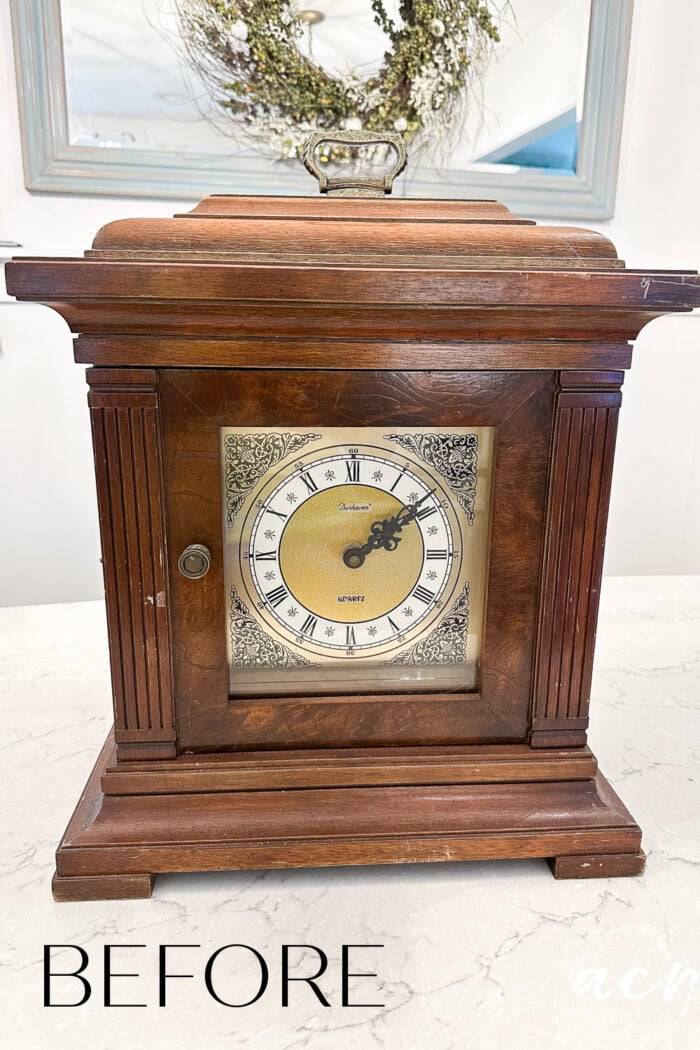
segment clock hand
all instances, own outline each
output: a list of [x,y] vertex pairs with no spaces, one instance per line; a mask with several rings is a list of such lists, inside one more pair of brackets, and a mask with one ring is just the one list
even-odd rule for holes
[[434,488],[428,492],[419,500],[415,503],[404,506],[396,516],[372,523],[370,535],[364,545],[353,545],[346,550],[343,555],[343,561],[348,568],[358,568],[362,566],[368,553],[375,549],[383,548],[388,551],[394,551],[401,540],[401,536],[395,535],[417,517],[419,506],[437,490]]
[[430,497],[437,489],[433,488],[414,504],[409,504],[403,508],[407,512],[405,516],[400,511],[397,519],[400,523],[398,527],[401,528],[417,517],[418,509],[424,501]]

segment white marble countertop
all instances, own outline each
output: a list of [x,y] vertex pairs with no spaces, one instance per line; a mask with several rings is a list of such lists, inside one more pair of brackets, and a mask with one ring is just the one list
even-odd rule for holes
[[[700,1043],[699,827],[700,577],[605,579],[595,671],[590,742],[604,770],[643,829],[648,862],[646,875],[628,880],[554,881],[545,861],[509,861],[392,867],[159,876],[152,900],[54,905],[50,891],[54,851],[108,728],[110,707],[104,617],[101,603],[0,609],[0,692],[4,711],[0,761],[3,843],[1,868],[3,1044],[12,1050],[148,1047],[266,1050],[478,1050],[530,1048],[696,1050]],[[229,943],[249,944],[267,960],[270,986],[256,1004],[238,1009],[222,1006],[207,994],[201,973],[212,952]],[[45,1008],[42,1003],[42,945],[77,944],[89,952],[90,1001],[78,1009]],[[329,955],[329,971],[318,981],[332,1005],[324,1009],[306,984],[291,984],[289,1007],[281,1006],[280,963],[282,944],[311,944]],[[252,954],[243,949],[221,958],[218,987],[222,997],[241,1002],[254,993]],[[356,956],[356,969],[379,971],[352,986],[359,1001],[385,1003],[380,1007],[342,1007],[339,962],[342,943],[385,945]],[[101,996],[102,951],[104,944],[145,945],[118,953],[113,969],[142,975],[114,983],[114,1002],[146,1002],[146,1007],[105,1008]],[[167,1007],[158,1007],[158,944],[201,945],[172,952],[172,969],[196,974],[194,979],[169,981]],[[56,999],[78,996],[77,980],[51,985]],[[55,969],[73,962],[77,952],[56,953]]]

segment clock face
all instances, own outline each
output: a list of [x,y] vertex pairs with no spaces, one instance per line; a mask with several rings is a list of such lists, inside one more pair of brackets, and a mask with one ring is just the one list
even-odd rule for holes
[[461,551],[445,508],[448,502],[445,492],[408,467],[383,457],[375,448],[354,446],[346,451],[323,449],[291,471],[284,470],[254,508],[248,542],[242,550],[258,606],[270,620],[293,635],[296,642],[326,655],[348,660],[362,652],[386,651],[403,643],[407,633],[421,629],[443,607],[442,595],[459,565]]
[[337,692],[405,689],[412,679],[420,690],[475,686],[483,601],[492,438],[490,430],[414,431],[402,435],[374,428],[271,431],[225,428],[222,432],[229,657],[232,695],[290,692]]

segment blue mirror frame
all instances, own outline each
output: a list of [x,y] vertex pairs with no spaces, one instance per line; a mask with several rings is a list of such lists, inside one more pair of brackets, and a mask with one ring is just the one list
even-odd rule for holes
[[[130,149],[125,151],[70,145],[60,9],[60,0],[11,0],[11,5],[26,188],[33,192],[110,196],[198,199],[210,193],[237,193],[314,194],[314,187],[299,164],[299,170],[262,159],[233,157],[229,154],[213,155]],[[521,216],[599,220],[613,216],[633,5],[633,0],[591,0],[591,15],[580,142],[576,174],[562,175],[535,169],[450,171],[449,182],[437,172],[420,172],[411,179],[407,190],[398,183],[394,194],[410,193],[414,197],[490,198],[500,200]]]

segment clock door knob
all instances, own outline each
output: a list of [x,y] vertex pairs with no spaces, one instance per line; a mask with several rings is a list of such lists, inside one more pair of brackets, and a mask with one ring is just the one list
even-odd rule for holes
[[198,579],[204,577],[209,570],[211,563],[211,554],[208,548],[200,544],[189,544],[182,552],[178,561],[178,566],[181,573],[186,577],[190,579]]

